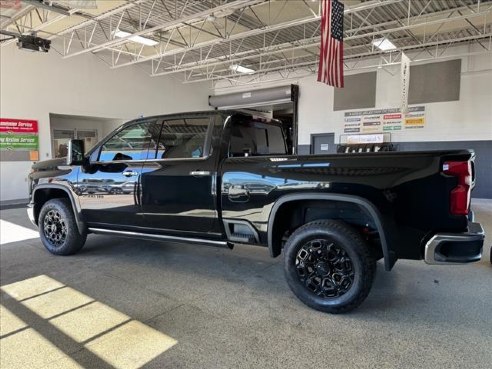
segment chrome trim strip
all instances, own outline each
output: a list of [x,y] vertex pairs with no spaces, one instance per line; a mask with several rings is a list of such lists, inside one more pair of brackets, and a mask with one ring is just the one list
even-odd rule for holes
[[210,156],[203,156],[205,157],[179,158],[157,159],[151,159],[153,158],[148,159],[128,160],[106,161],[96,161],[90,163],[96,165],[119,164],[140,164],[156,162],[159,163],[173,162],[188,161],[204,161],[210,158]]
[[459,265],[466,264],[466,263],[447,261],[438,252],[436,255],[436,251],[442,242],[462,242],[483,240],[485,236],[483,229],[479,223],[469,223],[470,232],[454,234],[450,233],[440,233],[436,234],[426,243],[425,248],[424,259],[427,264],[434,265],[452,264]]
[[133,238],[143,238],[153,240],[163,241],[184,242],[198,244],[204,244],[208,245],[224,247],[228,247],[228,243],[225,241],[219,241],[203,239],[181,237],[166,235],[151,234],[129,231],[123,231],[107,229],[99,228],[89,228],[88,230],[96,234],[114,235]]

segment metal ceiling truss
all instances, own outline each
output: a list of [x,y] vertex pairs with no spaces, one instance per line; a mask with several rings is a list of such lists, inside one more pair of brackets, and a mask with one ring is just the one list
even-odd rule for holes
[[[173,37],[179,34],[184,42],[184,47],[188,46],[188,41],[183,35],[193,34],[187,30],[193,28],[188,24],[202,24],[201,29],[208,16],[221,12],[234,11],[246,6],[250,6],[266,1],[264,0],[236,0],[231,2],[227,2],[212,8],[207,8],[205,2],[174,0],[174,6],[175,12],[163,13],[157,11],[157,16],[166,20],[150,27],[146,27],[154,14],[158,0],[153,0],[144,4],[151,9],[139,9],[140,16],[137,19],[128,12],[124,12],[118,15],[112,16],[104,23],[100,22],[99,25],[106,29],[106,33],[110,37],[102,40],[93,39],[79,39],[78,41],[82,43],[82,50],[72,52],[70,49],[65,50],[65,57],[67,58],[86,53],[111,48],[123,47],[132,38],[136,36],[142,36],[160,42],[160,47],[171,44]],[[137,28],[138,30],[125,37],[119,38],[115,37],[115,31],[120,29],[127,31],[132,28]],[[143,47],[140,44],[133,55],[138,58],[142,53]],[[169,31],[174,36],[168,37],[162,36]],[[78,34],[86,34],[89,30],[85,28]],[[73,32],[70,37],[78,37],[77,32]],[[171,3],[169,0],[165,2],[159,0],[162,4]],[[193,41],[190,36],[189,42]],[[165,8],[169,9],[168,5]]]
[[[345,66],[345,70],[368,69],[380,68],[391,65],[399,64],[402,52],[412,53],[411,58],[414,62],[418,62],[445,58],[492,53],[492,31],[487,34],[471,36],[449,40],[445,43],[437,41],[432,42],[428,42],[422,45],[430,54],[424,58],[418,58],[423,51],[413,46],[403,47],[390,53],[363,53],[355,54],[344,60]],[[308,55],[290,59],[286,58],[269,61],[263,64],[261,69],[256,73],[248,77],[243,75],[239,76],[227,68],[206,72],[203,71],[197,74],[184,73],[184,83],[201,82],[209,80],[213,81],[224,79],[230,80],[240,77],[243,81],[248,79],[257,80],[257,77],[272,72],[278,72],[287,75],[294,71],[302,69],[308,70],[310,74],[317,72],[317,68],[311,68],[317,66],[318,59]],[[452,54],[446,53],[451,47],[464,42],[477,42],[477,45],[481,46],[482,50],[477,52],[472,52],[468,51],[460,54]],[[367,65],[360,65],[362,61],[367,60],[367,57],[371,57],[374,61]],[[478,45],[479,38],[482,42]]]
[[[56,44],[64,58],[69,58],[88,53],[95,53],[113,69],[142,63],[152,77],[178,73],[187,83],[209,80],[215,82],[222,79],[229,81],[250,79],[259,80],[270,74],[289,76],[296,70],[314,71],[318,60],[320,36],[320,1],[301,0],[127,0],[99,13],[67,8],[66,2],[22,0],[23,7],[15,12],[2,12],[0,29],[21,34],[37,32],[39,36],[58,41]],[[388,59],[393,64],[402,51],[415,51],[415,58],[435,58],[452,45],[467,43],[480,45],[484,53],[491,53],[490,43],[492,19],[492,0],[362,0],[357,5],[346,4],[344,25],[345,61],[347,70],[353,70],[360,60],[379,59],[383,66]],[[397,46],[397,50],[383,52],[373,46],[373,40],[386,36]],[[234,65],[240,65],[255,70],[255,75],[246,76],[230,69]],[[156,45],[145,45],[134,40],[137,35]],[[11,42],[0,36],[2,46]],[[118,30],[128,32],[126,36],[116,35]],[[67,25],[55,28],[61,20]]]
[[[281,81],[297,80],[304,77],[317,73],[317,61],[294,64],[288,66],[266,69],[259,73],[249,76],[222,76],[212,81],[216,90],[225,89],[233,87],[263,84]],[[393,75],[395,74],[388,67],[399,65],[401,57],[401,52],[391,53],[392,57],[385,57],[381,56],[380,59],[376,59],[367,65],[361,65],[360,60],[352,62],[345,62],[345,70],[348,72],[364,70],[383,70]],[[466,56],[490,55],[492,51],[492,39],[490,36],[486,43],[488,45],[486,50],[478,51],[471,51],[455,53],[448,52],[450,48],[436,49],[428,56],[421,58],[416,58],[412,57],[414,63],[460,58]],[[185,81],[182,83],[195,83],[200,81],[196,80]],[[204,78],[201,82],[211,80],[208,78]]]
[[[237,45],[236,39],[225,41],[225,48],[231,51],[225,55],[216,57],[210,57],[215,43],[211,47],[199,45],[196,48],[192,47],[184,51],[176,50],[169,52],[166,56],[181,54],[178,62],[168,61],[162,64],[162,56],[157,62],[153,59],[152,68],[152,75],[156,76],[196,70],[203,70],[204,75],[219,71],[214,68],[221,65],[230,64],[240,64],[253,58],[257,59],[258,71],[262,71],[262,67],[265,63],[264,57],[280,54],[288,54],[300,50],[312,50],[319,47],[320,37],[314,35],[319,33],[319,29],[315,27],[314,34],[308,34],[310,30],[306,26],[306,20],[299,20],[293,25],[291,21],[289,28],[296,25],[303,25],[302,31],[297,30],[296,34],[302,33],[304,38],[277,44],[267,44],[266,40],[277,41],[280,30],[284,29],[284,24],[279,25],[278,30],[267,38],[263,38],[261,46],[238,52],[240,48],[244,49],[244,43]],[[364,34],[357,34],[356,30],[349,30],[345,32],[350,36],[345,37],[345,41],[362,40],[358,45],[346,46],[345,51],[346,59],[353,58],[352,52],[358,52],[362,49],[370,50],[363,56],[372,56],[384,53],[372,45],[372,40],[377,36],[396,33],[402,30],[408,30],[421,27],[425,24],[430,25],[437,23],[444,24],[461,19],[485,16],[489,14],[489,9],[471,15],[450,17],[443,20],[428,22],[423,21],[417,22],[412,21],[405,26],[393,28],[382,31],[376,31]],[[428,36],[424,33],[422,41],[417,44],[411,42],[413,38],[405,35],[398,38],[399,43],[408,45],[398,48],[404,50],[416,48],[425,48],[445,43],[453,43],[448,39],[436,39],[436,34],[434,33]],[[477,29],[470,37],[463,37],[462,41],[474,40],[487,37],[487,27],[481,30]],[[195,60],[188,63],[183,62],[185,56],[195,50],[194,56]],[[237,38],[243,39],[248,36],[237,35]],[[317,60],[317,53],[310,52]]]

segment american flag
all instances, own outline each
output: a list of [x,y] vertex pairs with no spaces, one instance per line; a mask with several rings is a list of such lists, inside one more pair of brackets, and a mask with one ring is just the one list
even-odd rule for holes
[[318,73],[318,81],[323,82],[329,85],[340,88],[344,87],[343,64],[343,22],[344,6],[339,0],[322,0],[321,19],[321,46]]

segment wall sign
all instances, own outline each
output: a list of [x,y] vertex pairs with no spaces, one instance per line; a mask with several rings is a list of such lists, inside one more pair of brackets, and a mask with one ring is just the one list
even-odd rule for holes
[[38,121],[34,120],[4,118],[0,118],[0,160],[5,161],[35,161],[39,160],[39,146],[38,125]]
[[352,133],[356,134],[365,133],[376,133],[398,131],[417,128],[424,128],[425,124],[425,106],[408,107],[408,113],[402,113],[399,108],[387,109],[375,109],[359,111],[345,112],[344,117],[344,133]]
[[410,79],[410,66],[411,60],[406,54],[402,52],[401,57],[401,113],[408,113],[408,99]]
[[346,139],[346,144],[364,144],[383,143],[384,141],[384,134],[367,134],[363,135],[349,135]]

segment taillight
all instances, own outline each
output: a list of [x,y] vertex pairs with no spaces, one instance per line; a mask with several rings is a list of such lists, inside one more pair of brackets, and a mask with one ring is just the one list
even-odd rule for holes
[[472,170],[470,161],[450,161],[443,164],[443,173],[458,178],[458,185],[450,192],[450,212],[454,215],[468,215],[469,209],[472,178]]

